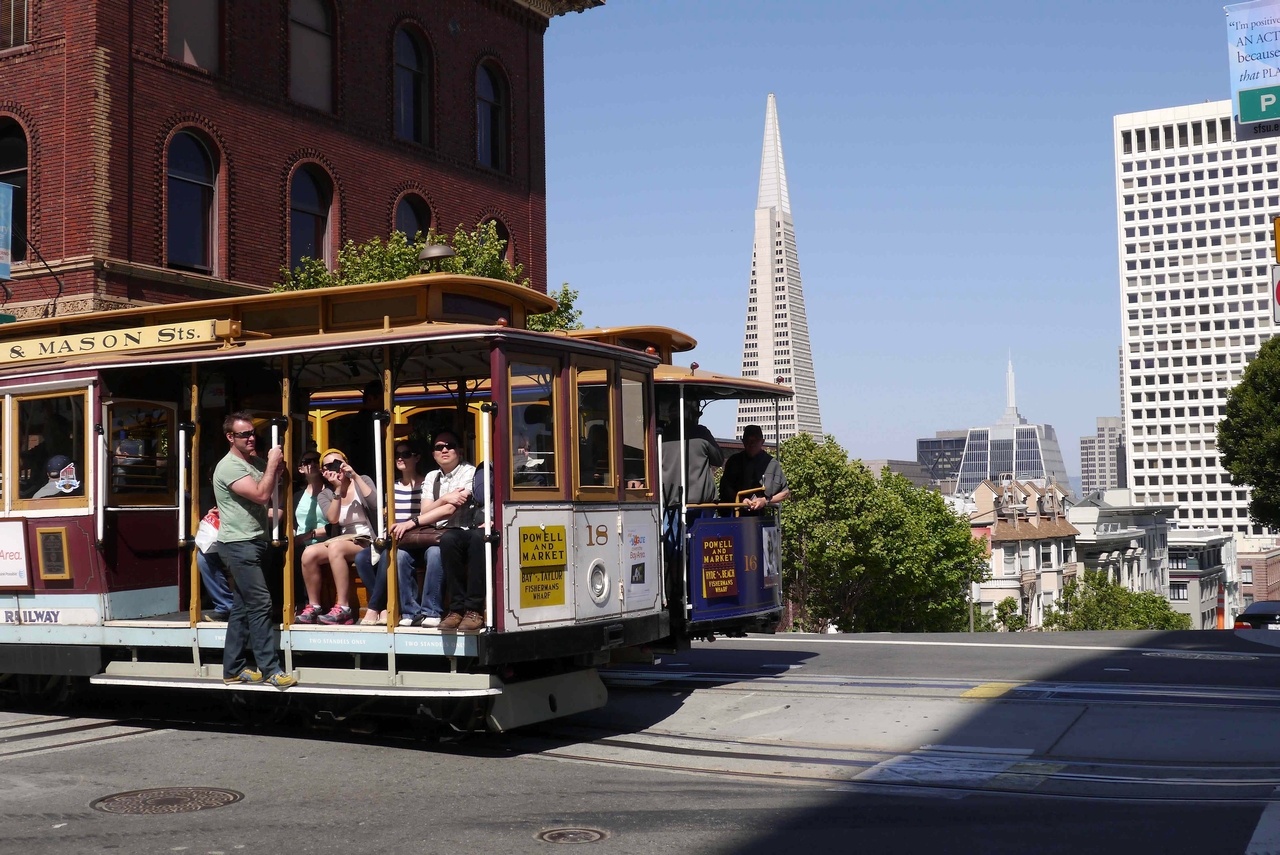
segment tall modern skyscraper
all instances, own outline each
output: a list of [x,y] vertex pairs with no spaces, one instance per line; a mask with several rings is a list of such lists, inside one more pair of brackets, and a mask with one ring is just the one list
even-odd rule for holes
[[821,436],[822,432],[815,375],[790,204],[774,94],[768,95],[765,130],[756,212],[752,261],[741,370],[742,376],[779,381],[794,388],[795,396],[778,407],[775,433],[775,403],[765,400],[743,400],[737,408],[737,433],[748,424],[760,424],[769,445],[803,432]]
[[957,493],[971,493],[983,480],[1009,478],[1020,481],[1042,479],[1047,483],[1055,483],[1070,493],[1071,487],[1054,427],[1046,424],[1031,424],[1020,414],[1016,406],[1014,370],[1010,359],[1006,375],[1006,407],[1002,417],[992,426],[969,429],[959,471]]
[[1231,102],[1219,101],[1115,116],[1113,124],[1122,341],[1122,369],[1129,484],[1137,504],[1175,505],[1182,525],[1220,527],[1241,537],[1267,534],[1248,518],[1249,489],[1232,484],[1217,455],[1216,425],[1225,412],[1226,397],[1262,344],[1273,335],[1269,281],[1271,217],[1280,212],[1280,162],[1277,139],[1234,142]]
[[1103,490],[1127,486],[1125,479],[1125,443],[1123,427],[1123,417],[1111,417],[1097,417],[1095,436],[1080,437],[1081,475],[1082,493],[1086,495],[1095,490]]

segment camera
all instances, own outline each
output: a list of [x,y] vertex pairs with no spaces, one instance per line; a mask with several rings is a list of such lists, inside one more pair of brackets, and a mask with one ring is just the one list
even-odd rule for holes
[[333,472],[342,472],[342,461],[332,461],[324,464],[323,465],[322,469]]

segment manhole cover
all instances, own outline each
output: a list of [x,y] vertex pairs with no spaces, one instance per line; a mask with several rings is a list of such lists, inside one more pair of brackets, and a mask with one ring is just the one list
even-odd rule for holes
[[1159,658],[1166,658],[1186,660],[1215,661],[1230,661],[1257,660],[1257,656],[1245,654],[1223,653],[1172,652],[1145,652],[1144,656]]
[[96,810],[109,813],[137,815],[182,813],[217,808],[240,801],[244,794],[232,790],[198,787],[178,787],[138,790],[110,795],[95,801],[89,806]]
[[574,844],[598,842],[608,837],[607,832],[596,829],[572,827],[574,828],[561,828],[544,831],[538,834],[536,838],[544,842]]

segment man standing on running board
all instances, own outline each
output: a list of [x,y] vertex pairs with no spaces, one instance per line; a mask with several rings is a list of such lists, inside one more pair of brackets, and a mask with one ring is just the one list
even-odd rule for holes
[[[265,461],[256,455],[256,437],[251,414],[242,410],[228,415],[222,425],[231,449],[215,468],[213,480],[216,504],[220,512],[218,553],[235,583],[234,598],[225,638],[224,655],[224,684],[259,683],[265,681],[280,690],[296,685],[296,678],[283,672],[272,637],[271,598],[262,569],[270,549],[268,509],[275,486],[283,471],[283,453],[279,447],[270,448]],[[245,658],[246,646],[251,648],[256,668],[249,667]]]

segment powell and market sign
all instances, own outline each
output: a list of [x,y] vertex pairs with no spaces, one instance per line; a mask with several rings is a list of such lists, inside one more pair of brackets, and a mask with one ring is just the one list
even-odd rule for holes
[[1243,140],[1280,136],[1280,0],[1256,0],[1225,7],[1227,20],[1233,114],[1235,122],[1234,139]]
[[213,342],[222,338],[219,322],[212,319],[168,324],[5,342],[0,342],[0,366],[20,363],[25,361],[75,355],[81,355]]

